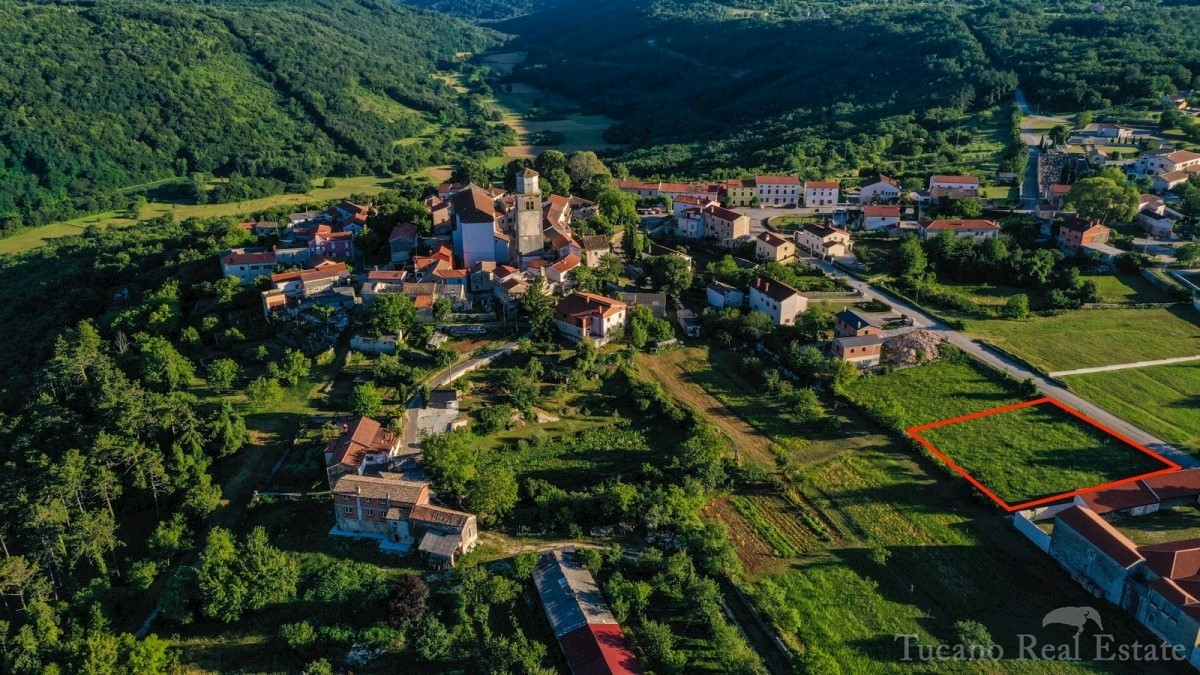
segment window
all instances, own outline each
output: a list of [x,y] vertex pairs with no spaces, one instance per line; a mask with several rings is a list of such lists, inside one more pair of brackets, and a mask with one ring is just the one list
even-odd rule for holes
[[366,515],[369,516],[374,516],[375,514],[375,510],[373,509],[366,509]]
[[345,514],[352,514],[353,512],[353,507],[349,506],[345,506],[344,505],[343,510]]

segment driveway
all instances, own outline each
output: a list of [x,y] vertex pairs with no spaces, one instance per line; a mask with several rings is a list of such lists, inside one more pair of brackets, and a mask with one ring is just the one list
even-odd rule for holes
[[979,344],[965,334],[952,329],[929,316],[910,304],[857,279],[846,275],[824,261],[809,259],[806,261],[818,265],[831,275],[844,278],[850,286],[859,290],[866,299],[878,299],[891,305],[898,311],[912,318],[915,326],[938,333],[947,341],[982,361],[1020,380],[1032,379],[1044,394],[1083,413],[1087,416],[1185,467],[1200,467],[1200,460],[1176,448],[1071,392],[1042,375],[1034,372],[1024,365]]
[[[403,423],[403,443],[400,454],[416,454],[420,452],[420,435],[422,431],[431,432],[444,431],[446,427],[457,415],[456,411],[425,410],[424,402],[419,400],[419,396],[414,396],[409,400]],[[430,390],[443,388],[469,372],[489,364],[496,359],[517,349],[517,341],[511,341],[485,353],[462,362],[435,376],[428,383]]]

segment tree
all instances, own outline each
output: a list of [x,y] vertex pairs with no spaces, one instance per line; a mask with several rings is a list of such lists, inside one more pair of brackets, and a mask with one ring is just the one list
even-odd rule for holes
[[538,275],[531,283],[518,300],[518,313],[529,324],[535,340],[551,340],[554,334],[554,300],[548,293],[545,278]]
[[970,197],[954,198],[947,199],[943,211],[943,215],[952,218],[979,218],[982,214],[982,207],[978,199]]
[[280,362],[269,364],[268,373],[288,387],[294,387],[310,374],[311,366],[311,360],[298,350],[288,349]]
[[282,398],[283,392],[277,380],[272,377],[262,376],[252,381],[247,387],[247,394],[251,408],[255,410],[262,410],[278,403]]
[[228,391],[241,373],[241,369],[237,362],[229,358],[219,358],[209,363],[206,372],[209,386],[220,391]]
[[400,293],[386,293],[377,295],[364,315],[363,323],[365,329],[371,336],[376,337],[387,335],[395,335],[409,328],[417,322],[416,308],[408,297]]
[[1082,179],[1073,184],[1066,200],[1067,208],[1076,210],[1082,218],[1097,219],[1107,223],[1129,222],[1134,216],[1139,202],[1139,189],[1117,172],[1106,171],[1100,175]]
[[954,632],[956,642],[969,650],[969,654],[973,657],[984,657],[990,655],[995,644],[990,633],[983,624],[972,620],[961,620],[954,623]]
[[440,297],[433,303],[432,312],[433,319],[437,322],[441,322],[450,316],[453,308],[452,303],[449,298],[444,297]]
[[899,246],[896,265],[896,274],[910,284],[915,280],[921,278],[927,270],[928,262],[925,252],[919,240],[914,236],[909,235],[905,237]]
[[646,238],[638,229],[635,225],[627,225],[622,234],[622,249],[629,261],[637,261],[646,247]]
[[509,512],[516,505],[519,495],[519,489],[513,470],[504,465],[492,465],[481,471],[468,483],[467,491],[468,495],[466,502],[469,509],[478,514],[481,524],[492,524]]
[[637,200],[634,195],[623,192],[616,188],[608,188],[599,192],[596,197],[597,210],[609,222],[615,226],[636,227],[640,221],[637,211]]
[[188,386],[194,377],[194,370],[190,361],[177,351],[172,343],[165,338],[142,334],[134,336],[139,356],[143,381],[163,391],[171,391]]
[[429,662],[438,661],[448,656],[452,647],[452,638],[445,626],[436,617],[426,616],[416,624],[416,628],[412,631],[411,644],[414,651],[421,660]]
[[279,637],[288,647],[292,652],[303,653],[314,645],[318,638],[317,632],[311,623],[307,621],[284,624],[279,627]]
[[1028,295],[1021,293],[1010,296],[1006,302],[1004,312],[1006,317],[1014,319],[1022,319],[1028,316],[1030,309]]
[[225,399],[221,401],[220,407],[213,417],[207,423],[208,434],[211,440],[211,446],[219,457],[225,457],[231,455],[242,447],[248,436],[244,418],[235,410],[231,401]]
[[383,405],[382,395],[374,384],[369,381],[356,386],[351,393],[348,404],[351,414],[364,417],[374,417],[379,413]]
[[691,286],[694,278],[691,263],[688,259],[678,255],[671,254],[650,258],[649,271],[656,288],[662,293],[678,297]]
[[607,167],[597,156],[595,152],[589,151],[581,151],[570,154],[567,159],[567,171],[570,177],[572,185],[583,194],[594,196],[592,186],[601,181],[603,177],[611,178],[611,173]]
[[645,618],[641,623],[640,630],[636,631],[638,642],[648,658],[662,673],[682,673],[687,663],[686,655],[674,648],[674,636],[667,625]]
[[463,159],[454,169],[451,176],[451,181],[461,183],[471,183],[481,186],[488,186],[491,181],[491,174],[486,165],[479,161],[471,159]]
[[568,164],[566,156],[559,150],[545,150],[535,159],[534,167],[539,174],[540,187],[543,194],[550,194],[567,195],[571,194],[572,182],[567,170]]
[[465,494],[468,483],[475,477],[479,451],[479,438],[466,429],[458,429],[445,433],[423,438],[423,464],[440,486],[452,493],[459,495]]
[[201,611],[204,616],[228,623],[238,621],[246,609],[246,600],[249,590],[237,572],[238,558],[237,546],[233,536],[227,529],[217,527],[210,531],[195,571]]
[[238,577],[247,589],[245,607],[249,610],[258,610],[273,602],[285,602],[295,598],[299,574],[299,565],[293,557],[270,544],[266,530],[261,526],[253,528],[247,535],[238,550]]
[[1200,242],[1191,242],[1178,247],[1175,252],[1178,261],[1185,264],[1190,264],[1200,260]]
[[426,609],[426,603],[430,594],[429,587],[418,575],[408,574],[402,576],[393,583],[386,599],[386,611],[388,623],[395,628],[402,628],[412,622],[418,621],[424,616]]

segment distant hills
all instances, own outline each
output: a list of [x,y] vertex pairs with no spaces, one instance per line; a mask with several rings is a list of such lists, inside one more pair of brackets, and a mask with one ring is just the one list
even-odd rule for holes
[[457,20],[385,0],[122,0],[118,2],[79,0],[0,2],[0,29],[6,37],[0,55],[0,225],[36,224],[121,204],[118,189],[199,172],[265,177],[287,184],[306,184],[312,177],[389,168],[396,140],[419,133],[431,118],[462,122],[456,92],[432,74],[441,66],[450,66],[458,53],[480,51],[498,42],[494,33]]

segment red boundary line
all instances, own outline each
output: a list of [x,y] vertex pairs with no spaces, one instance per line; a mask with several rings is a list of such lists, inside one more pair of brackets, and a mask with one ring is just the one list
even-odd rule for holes
[[[1032,400],[911,427],[906,431],[911,437],[1008,512],[1012,512],[1066,499],[1078,495],[1127,484],[1140,480],[1167,474],[1180,470],[1181,466],[1076,410],[1050,397],[1043,397]],[[921,435],[923,431],[1028,407],[1043,405],[1048,403],[1166,465],[1166,468],[1130,477],[1011,505],[998,496]]]

